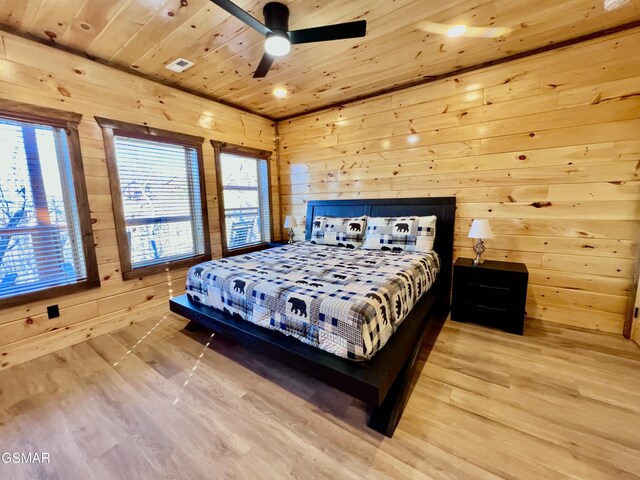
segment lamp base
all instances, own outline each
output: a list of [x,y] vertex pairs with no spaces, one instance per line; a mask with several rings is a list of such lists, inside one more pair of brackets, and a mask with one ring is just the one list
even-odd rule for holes
[[476,253],[476,257],[473,261],[474,266],[475,265],[479,265],[483,263],[484,263],[484,261],[481,257],[482,254],[486,249],[482,240],[483,239],[477,239],[477,241],[473,248],[474,252]]
[[289,237],[288,244],[293,244],[294,242],[294,238],[295,234],[293,229],[289,229],[289,233],[288,231]]

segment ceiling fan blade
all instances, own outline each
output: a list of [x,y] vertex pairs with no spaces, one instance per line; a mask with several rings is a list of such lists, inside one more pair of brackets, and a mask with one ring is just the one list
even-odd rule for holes
[[275,59],[276,58],[266,53],[265,53],[262,58],[252,78],[264,78],[267,74],[271,67]]
[[325,26],[308,28],[289,32],[289,37],[292,44],[297,44],[336,40],[361,37],[366,36],[366,20],[357,21]]
[[260,33],[265,36],[273,32],[263,24],[244,10],[228,0],[210,0],[215,4],[245,23]]

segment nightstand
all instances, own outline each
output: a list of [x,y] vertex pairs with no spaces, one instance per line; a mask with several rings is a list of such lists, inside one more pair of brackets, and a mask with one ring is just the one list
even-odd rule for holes
[[288,240],[274,240],[276,241],[271,241],[267,243],[267,248],[272,248],[281,247],[287,245],[288,245]]
[[515,334],[523,335],[528,281],[528,270],[523,263],[493,261],[488,260],[478,266],[474,265],[472,259],[458,258],[454,265],[451,318],[456,321],[471,322],[499,328]]

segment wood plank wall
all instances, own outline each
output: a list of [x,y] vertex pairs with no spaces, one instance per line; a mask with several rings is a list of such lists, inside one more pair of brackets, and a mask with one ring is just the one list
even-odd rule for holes
[[[168,285],[168,275],[162,274],[124,282],[121,276],[105,157],[101,130],[93,119],[96,115],[205,137],[204,154],[206,185],[213,253],[215,257],[221,257],[221,242],[213,149],[207,140],[212,139],[275,151],[275,126],[268,120],[185,93],[0,31],[0,97],[84,114],[79,130],[102,286],[96,289],[0,311],[0,368],[5,368],[137,321],[168,312],[169,288],[177,295],[184,290],[186,270],[170,271],[172,286]],[[279,225],[279,198],[275,154],[272,175],[272,196],[274,201],[275,225]],[[60,305],[60,317],[52,320],[47,319],[46,305]]]
[[530,272],[527,310],[530,317],[621,334],[634,270],[634,258],[639,235],[640,97],[640,29],[634,30],[455,77],[278,123],[281,144],[279,160],[282,214],[304,215],[307,199],[320,199],[455,195],[458,201],[455,246],[456,256],[472,256],[472,241],[466,237],[473,217],[489,217],[497,238],[487,241],[486,258],[526,262]]

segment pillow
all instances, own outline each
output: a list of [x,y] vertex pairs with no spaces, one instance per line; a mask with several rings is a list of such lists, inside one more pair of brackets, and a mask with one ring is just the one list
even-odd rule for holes
[[410,217],[373,217],[368,219],[365,237],[363,244],[363,249],[400,251],[419,252],[427,253],[433,250],[437,216],[416,217],[411,215]]
[[313,219],[310,242],[325,245],[335,245],[352,249],[361,247],[362,245],[367,222],[367,216],[353,218],[343,217],[335,217],[317,216]]

